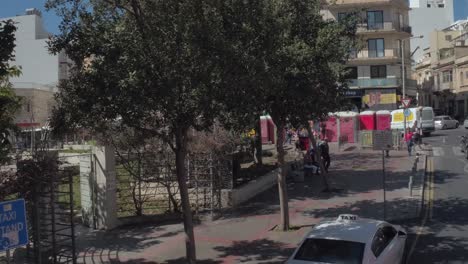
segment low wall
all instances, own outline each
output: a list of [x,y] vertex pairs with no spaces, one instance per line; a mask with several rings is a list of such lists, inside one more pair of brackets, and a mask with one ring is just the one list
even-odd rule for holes
[[63,149],[70,150],[91,150],[93,146],[91,145],[68,145],[64,144],[63,147]]
[[267,190],[273,186],[277,183],[277,177],[278,169],[276,169],[256,179],[251,181],[245,185],[239,188],[235,189],[222,189],[222,208],[231,207],[235,207],[249,200],[255,196]]

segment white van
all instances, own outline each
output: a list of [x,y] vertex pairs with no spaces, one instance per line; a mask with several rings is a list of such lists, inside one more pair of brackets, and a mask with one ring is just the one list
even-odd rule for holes
[[[431,132],[435,131],[434,118],[434,113],[432,107],[422,107],[418,108],[409,108],[411,114],[407,118],[406,122],[406,126],[411,128],[414,127],[415,122],[418,122],[421,118],[422,128],[423,132],[425,136],[429,136]],[[404,130],[404,109],[399,109],[391,112],[392,117],[391,128],[393,130]]]

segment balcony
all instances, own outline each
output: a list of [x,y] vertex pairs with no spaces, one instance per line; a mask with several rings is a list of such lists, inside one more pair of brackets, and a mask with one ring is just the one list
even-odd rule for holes
[[374,23],[370,24],[366,23],[362,23],[358,24],[357,31],[358,33],[365,34],[373,33],[378,32],[380,33],[385,32],[403,32],[411,34],[412,31],[410,26],[400,26],[398,22],[390,21],[385,21],[387,22],[378,23]]
[[448,90],[452,90],[453,88],[453,82],[448,82],[444,83],[441,83],[438,90],[441,91]]
[[327,8],[340,8],[343,6],[357,6],[355,5],[364,6],[373,6],[392,5],[396,4],[398,5],[409,8],[409,5],[407,0],[323,0],[327,6]]
[[[354,88],[378,88],[393,87],[397,87],[402,85],[401,79],[397,78],[376,78],[374,79],[353,79],[349,80],[349,87]],[[405,84],[406,87],[416,87],[416,80],[408,79],[406,79]]]
[[431,91],[433,89],[434,85],[434,77],[433,76],[429,77],[430,78],[424,80],[421,85],[421,88],[426,91]]
[[378,51],[376,50],[371,50],[365,49],[358,52],[352,52],[350,58],[349,64],[357,65],[361,65],[378,62],[396,62],[400,59],[400,55],[399,49],[395,48],[389,48],[387,49]]

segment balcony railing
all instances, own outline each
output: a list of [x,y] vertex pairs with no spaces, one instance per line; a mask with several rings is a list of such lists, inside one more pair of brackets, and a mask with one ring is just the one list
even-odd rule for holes
[[386,22],[376,23],[362,23],[358,24],[357,32],[360,33],[370,32],[387,31],[399,31],[404,32],[411,33],[411,27],[407,26],[400,26],[397,22],[393,21],[384,21]]
[[393,4],[399,4],[407,6],[409,5],[408,0],[324,0],[322,1],[329,6],[326,7],[331,8],[340,8],[340,6],[347,5],[372,5]]
[[437,89],[441,91],[448,90],[452,90],[453,88],[453,82],[447,82],[445,83],[440,83],[439,89]]
[[393,48],[394,49],[390,48],[389,49],[381,50],[372,50],[364,49],[357,53],[355,52],[351,52],[351,59],[392,59],[399,58],[399,49]]
[[[401,86],[402,84],[401,79],[397,78],[375,78],[373,79],[352,79],[348,80],[349,82],[349,87],[358,87],[362,88],[377,87],[394,87]],[[410,79],[406,79],[405,84],[406,87],[416,87],[417,82],[414,80]]]

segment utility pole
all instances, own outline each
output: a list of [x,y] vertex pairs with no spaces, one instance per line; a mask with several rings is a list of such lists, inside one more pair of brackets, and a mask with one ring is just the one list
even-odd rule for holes
[[[406,97],[406,84],[405,80],[406,76],[405,67],[405,60],[404,53],[405,55],[404,46],[404,40],[400,40],[400,48],[402,55],[402,94],[403,99],[407,98]],[[405,113],[404,116],[404,131],[402,132],[406,133],[406,125],[407,121]]]
[[[400,39],[400,47],[402,62],[402,96],[404,100],[406,97],[406,79],[405,60],[405,59],[404,40],[409,40],[415,38],[423,38],[423,35],[419,35],[421,36],[417,36],[404,39]],[[405,115],[404,116],[404,133],[406,133],[407,123],[407,119]]]

